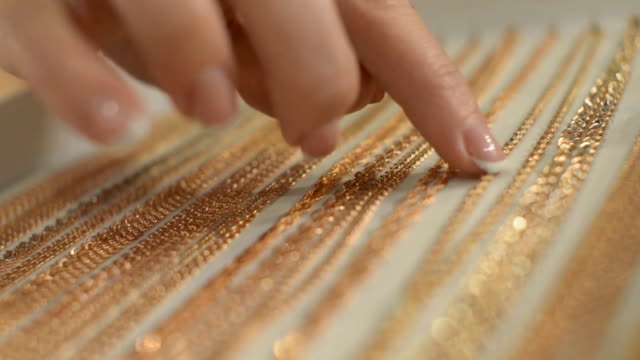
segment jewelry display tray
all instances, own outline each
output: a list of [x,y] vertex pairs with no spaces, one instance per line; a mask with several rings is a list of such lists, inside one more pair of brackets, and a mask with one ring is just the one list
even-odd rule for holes
[[[507,144],[526,117],[536,118],[507,159],[507,169],[487,183],[462,221],[452,224],[478,180],[434,177],[418,194],[419,202],[405,202],[439,162],[435,155],[428,156],[376,202],[350,208],[355,212],[363,211],[361,223],[348,223],[344,234],[325,235],[336,244],[301,247],[305,225],[317,230],[329,217],[312,218],[315,211],[322,215],[323,200],[341,197],[340,190],[367,162],[354,166],[337,185],[298,219],[278,231],[279,237],[239,272],[231,272],[230,293],[207,298],[206,292],[292,209],[339,162],[397,117],[399,107],[385,102],[367,126],[357,124],[376,107],[345,117],[344,130],[361,126],[335,153],[311,167],[308,173],[257,213],[240,232],[185,280],[179,277],[190,258],[167,252],[167,276],[180,278],[175,288],[164,287],[156,302],[151,301],[154,287],[144,287],[155,275],[138,278],[136,265],[111,273],[103,270],[124,261],[129,251],[163,224],[154,227],[59,292],[47,293],[47,300],[17,321],[10,304],[21,310],[16,294],[32,298],[23,286],[32,283],[34,294],[45,294],[45,276],[58,264],[83,256],[90,235],[79,239],[17,281],[7,280],[16,264],[9,262],[20,243],[69,214],[69,210],[128,178],[154,156],[134,162],[47,218],[12,240],[7,221],[2,219],[3,205],[54,175],[103,153],[126,154],[138,145],[104,149],[92,145],[54,119],[25,90],[0,100],[0,245],[0,257],[0,336],[0,358],[38,358],[45,350],[55,358],[81,358],[88,353],[99,358],[370,359],[637,359],[640,353],[640,228],[638,218],[640,179],[640,35],[635,40],[636,54],[627,64],[631,72],[623,81],[611,74],[612,87],[625,87],[603,134],[591,136],[599,144],[593,153],[575,154],[589,139],[581,138],[557,180],[552,175],[563,145],[558,139],[573,118],[587,108],[591,89],[616,58],[634,15],[640,16],[638,1],[449,1],[413,1],[454,59],[470,54],[460,69],[472,82],[483,83],[482,67],[496,49],[503,49],[510,60],[494,61],[496,76],[479,97],[482,109],[491,115],[497,140]],[[580,73],[584,61],[583,79],[551,140],[491,231],[470,246],[466,242],[494,209],[534,150]],[[160,129],[175,118],[165,97],[154,90],[139,86]],[[533,111],[582,36],[589,38],[539,113]],[[258,116],[245,106],[234,129],[206,130],[212,138],[233,146],[224,136]],[[567,185],[548,196],[542,210],[535,208],[536,196],[555,183]],[[253,297],[265,296],[262,311],[242,307]],[[375,261],[361,274],[354,270],[368,252]],[[79,310],[63,310],[69,318],[57,319],[56,310],[66,301]],[[443,249],[439,242],[451,225],[457,233]],[[290,246],[286,260],[272,260],[280,245]],[[241,287],[257,270],[265,271],[253,286]],[[311,160],[292,152],[288,167]],[[39,317],[59,326],[62,336],[47,333],[54,326],[38,322]],[[372,191],[378,191],[385,178],[380,171]],[[527,76],[522,75],[538,54],[543,54]],[[95,230],[95,234],[119,221],[116,217]],[[116,324],[127,330],[109,339]],[[248,124],[246,138],[262,127]],[[296,271],[279,273],[282,261]],[[222,318],[227,320],[224,331],[217,332]],[[136,320],[124,327],[125,314]],[[527,79],[509,91],[521,75]],[[78,288],[96,292],[83,297]],[[195,134],[194,125],[179,122]],[[31,336],[42,336],[28,347]],[[260,198],[259,187],[249,195]],[[280,290],[277,279],[289,284]],[[273,266],[262,268],[271,258]],[[217,230],[212,223],[206,232]],[[299,265],[308,257],[312,263]],[[415,282],[421,273],[425,281]]]

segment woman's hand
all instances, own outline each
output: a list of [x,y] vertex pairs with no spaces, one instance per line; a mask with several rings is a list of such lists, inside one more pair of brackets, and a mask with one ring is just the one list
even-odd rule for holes
[[480,173],[479,163],[500,161],[505,157],[491,134],[465,81],[407,0],[183,0],[0,0],[0,61],[30,82],[35,93],[55,112],[77,129],[98,142],[109,142],[122,135],[143,111],[141,102],[127,84],[97,51],[102,51],[133,74],[156,85],[167,92],[181,111],[207,124],[224,124],[234,117],[237,90],[253,106],[278,118],[285,140],[312,155],[320,156],[334,150],[339,138],[339,120],[344,114],[381,99],[387,91],[403,108],[415,126],[451,166],[468,173]]

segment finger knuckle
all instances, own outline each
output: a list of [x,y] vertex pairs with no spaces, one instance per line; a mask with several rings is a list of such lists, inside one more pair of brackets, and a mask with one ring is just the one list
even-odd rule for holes
[[318,72],[310,79],[310,83],[301,86],[312,89],[309,99],[316,111],[331,113],[339,113],[344,112],[352,105],[356,98],[359,90],[359,76],[357,67],[342,63],[336,63],[332,65],[324,66],[322,70]]
[[447,61],[433,67],[434,74],[439,83],[441,90],[450,95],[455,97],[466,91],[465,81],[458,69],[453,63]]
[[442,84],[448,88],[453,88],[458,87],[461,83],[461,76],[458,69],[454,64],[449,61],[442,61],[441,63],[433,66],[433,70],[438,79]]

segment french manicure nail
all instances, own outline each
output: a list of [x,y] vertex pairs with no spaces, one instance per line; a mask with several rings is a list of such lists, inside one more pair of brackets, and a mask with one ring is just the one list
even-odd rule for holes
[[205,124],[212,125],[226,125],[232,122],[236,111],[236,101],[235,92],[230,79],[225,71],[219,68],[212,68],[203,72],[198,79],[194,89],[193,110],[193,114],[197,119]]
[[118,140],[131,125],[135,117],[133,112],[123,103],[113,99],[99,98],[93,102],[91,111],[92,115],[90,126],[87,130],[92,138],[104,144],[110,144]]
[[496,173],[502,171],[504,167],[505,156],[502,150],[486,125],[482,122],[476,122],[463,132],[463,140],[467,153],[477,166],[489,173]]

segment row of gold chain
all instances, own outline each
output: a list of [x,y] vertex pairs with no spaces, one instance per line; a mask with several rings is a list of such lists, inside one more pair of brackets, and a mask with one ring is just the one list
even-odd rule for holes
[[[36,349],[13,344],[20,344],[23,340],[19,333],[9,338],[4,349],[19,348],[23,356],[36,356],[52,350],[56,345],[87,324],[90,316],[105,309],[97,300],[86,306],[85,301],[96,298],[111,304],[117,304],[118,298],[104,288],[120,279],[127,280],[127,276],[150,262],[162,262],[155,255],[167,250],[164,255],[172,256],[174,252],[166,248],[179,248],[208,230],[216,224],[216,218],[237,227],[241,219],[228,218],[229,211],[243,203],[242,199],[254,198],[253,204],[265,207],[264,198],[253,196],[255,191],[287,165],[298,152],[282,143],[273,128],[269,133],[258,133],[243,143],[237,151],[226,151],[202,165],[197,171],[182,179],[89,240],[61,260],[58,265],[40,274],[13,294],[0,300],[11,305],[4,309],[12,308],[12,313],[2,314],[5,331],[16,325],[28,314],[36,310],[57,293],[80,280],[71,293],[55,305],[61,312],[48,312],[26,326],[38,333],[49,334],[51,325],[64,319],[63,315],[71,316],[76,320],[67,327],[56,327],[56,336],[47,336],[47,344],[41,342]],[[315,166],[318,161],[310,160],[284,174],[258,195],[280,194]],[[166,216],[185,205],[195,196],[215,183],[227,173],[244,162],[243,158],[251,160],[247,166],[241,167],[167,223],[160,224]],[[359,132],[368,123],[360,121],[345,131],[350,137]],[[109,258],[123,250],[127,251],[120,259],[112,262]],[[121,288],[135,290],[134,281]],[[145,238],[140,239],[152,229],[156,230]],[[97,267],[101,267],[99,272],[91,274]],[[238,230],[226,229],[229,234]],[[25,299],[36,299],[26,303]]]
[[[400,154],[420,137],[415,131],[411,131],[379,156],[362,171],[358,172],[353,180],[348,182],[325,206],[311,215],[312,219],[321,220],[310,222],[287,240],[285,247],[281,247],[270,258],[279,260],[263,263],[261,268],[253,273],[256,275],[244,280],[241,287],[235,287],[233,296],[225,297],[227,306],[207,310],[206,315],[220,325],[218,333],[221,339],[238,332],[233,331],[235,323],[241,323],[238,318],[243,318],[253,314],[245,300],[258,298],[254,291],[249,297],[247,292],[255,288],[254,284],[282,284],[267,273],[274,274],[276,265],[280,271],[283,265],[294,266],[301,260],[301,253],[306,253],[300,245],[322,237],[321,244],[328,244],[335,235],[357,216],[361,216],[362,208],[372,212],[375,204],[368,204],[369,199],[381,199],[389,191],[384,187],[370,189],[376,179],[375,173],[383,169],[390,160]],[[395,166],[381,177],[381,182],[391,184],[387,188],[392,188],[432,151],[423,144],[419,144],[400,161],[405,167]],[[208,291],[209,297],[214,296],[222,289],[221,282],[227,282],[230,276],[217,278],[211,291]],[[174,347],[173,352],[164,348],[162,354],[168,356],[185,351]],[[177,336],[183,336],[185,332],[175,329],[161,331]],[[220,317],[210,314],[219,314],[223,317],[227,314],[235,314],[231,321],[220,321]],[[294,207],[294,215],[298,208],[305,209],[312,207],[301,202]],[[279,227],[278,223],[267,235],[273,239]],[[473,47],[469,47],[460,54],[466,57],[472,52]],[[399,178],[396,174],[400,168],[408,169]],[[313,225],[319,222],[328,225],[323,229]],[[184,343],[178,339],[166,341],[171,344]],[[208,339],[210,347],[216,348],[214,339]],[[147,339],[141,344],[153,344],[158,342]],[[266,296],[273,287],[263,289]],[[377,190],[378,196],[374,195],[371,190]],[[246,303],[238,307],[238,302],[242,303],[244,299]],[[193,309],[186,314],[195,315]],[[173,325],[184,321],[172,321]],[[210,327],[211,321],[203,323]],[[211,356],[219,356],[223,354],[211,354]],[[263,301],[270,298],[262,296]],[[193,331],[194,327],[190,327],[189,332]],[[194,351],[194,347],[190,347],[190,351]],[[152,337],[158,338],[159,334]],[[292,223],[289,219],[288,224]]]
[[[364,359],[382,357],[405,332],[418,315],[424,304],[439,286],[443,284],[466,257],[480,237],[475,235],[467,238],[455,249],[453,258],[446,256],[446,251],[465,220],[469,217],[485,190],[496,177],[490,174],[484,176],[468,193],[461,204],[436,238],[434,245],[420,262],[421,267],[414,275],[407,285],[405,293],[401,297],[397,309],[383,324],[364,348],[366,350],[358,357]],[[568,52],[545,90],[513,136],[504,146],[505,152],[510,153],[520,142],[529,129],[540,117],[544,109],[549,103],[561,84],[569,74],[571,68],[587,46],[586,54],[564,98],[524,164],[500,198],[493,206],[481,225],[477,229],[491,227],[517,195],[523,184],[534,169],[560,126],[584,81],[589,66],[597,49],[601,37],[599,30],[592,30],[578,37],[573,46]]]
[[118,151],[104,155],[98,154],[89,161],[83,161],[78,165],[60,175],[56,176],[24,194],[20,195],[1,206],[0,233],[0,250],[4,249],[44,224],[54,216],[59,214],[64,210],[108,181],[139,166],[183,137],[189,132],[194,130],[194,126],[186,123],[174,120],[160,123],[150,136],[132,151]]
[[[206,131],[193,137],[188,137],[187,141],[175,150],[150,162],[122,180],[104,189],[89,199],[81,202],[68,211],[53,224],[32,235],[25,241],[19,242],[14,249],[6,251],[0,264],[0,289],[4,289],[20,280],[64,251],[68,251],[73,243],[91,234],[121,214],[132,205],[163,188],[187,170],[205,161],[216,154],[216,150],[223,146],[228,147],[235,139],[241,138],[246,131],[255,127],[256,119],[250,119],[231,131],[222,140]],[[46,249],[39,251],[47,244]]]
[[[381,128],[338,162],[324,175],[316,183],[288,213],[284,215],[267,231],[244,252],[223,270],[221,274],[216,277],[214,284],[208,286],[217,292],[225,291],[233,276],[257,258],[270,246],[279,239],[282,234],[292,226],[316,204],[337,187],[340,181],[356,167],[364,162],[384,144],[384,140],[391,138],[400,128],[403,124],[398,116]],[[176,321],[176,323],[183,323],[183,321]]]
[[[203,138],[194,140],[194,146],[195,152],[185,149],[186,157],[181,156],[181,150],[174,156],[163,157],[168,168],[161,165],[153,166],[148,171],[149,178],[142,181],[123,192],[121,197],[108,205],[101,208],[93,201],[82,203],[62,217],[55,224],[31,236],[28,240],[21,243],[14,249],[4,254],[4,260],[0,266],[0,288],[5,289],[22,280],[43,265],[65,252],[78,252],[72,246],[89,235],[96,236],[95,231],[111,219],[116,218],[138,200],[159,189],[165,190],[160,194],[153,194],[161,197],[171,192],[176,193],[171,188],[165,189],[162,186],[186,169],[204,159],[216,153],[206,149],[210,142]],[[89,213],[99,207],[99,211],[84,219],[75,226],[71,227],[76,221],[81,220],[82,211]],[[239,150],[238,146],[232,149],[232,153],[245,152],[251,145],[246,141]],[[111,188],[107,188],[95,197],[102,198],[106,195],[111,195]],[[129,185],[128,181],[124,181],[113,186],[119,188]],[[128,217],[142,214],[144,209],[140,209]],[[182,202],[175,202],[174,210],[178,208]],[[228,166],[232,166],[231,162],[227,160]],[[188,197],[184,196],[184,201],[188,201]],[[70,229],[65,229],[65,225],[69,225]],[[244,125],[237,130],[242,131]],[[150,200],[146,203],[151,206]]]
[[448,359],[475,358],[482,349],[488,336],[504,315],[507,308],[518,298],[531,270],[548,245],[578,194],[601,144],[602,138],[620,100],[630,74],[631,62],[637,49],[635,43],[640,27],[640,22],[636,20],[629,24],[620,49],[607,69],[599,79],[567,128],[562,133],[558,141],[555,155],[532,186],[528,188],[514,215],[509,217],[490,244],[485,256],[477,263],[477,267],[468,276],[446,314],[433,321],[432,336],[426,337],[415,354],[416,359]]

